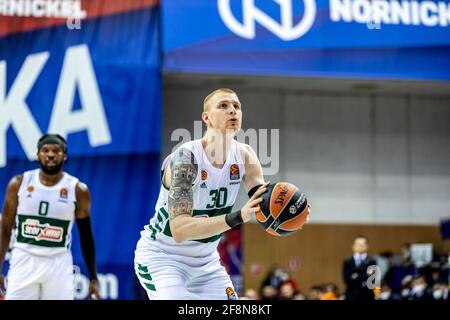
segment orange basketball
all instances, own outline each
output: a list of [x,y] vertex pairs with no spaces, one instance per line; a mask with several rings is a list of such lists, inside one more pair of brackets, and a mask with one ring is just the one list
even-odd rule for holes
[[268,189],[263,195],[263,200],[260,205],[260,210],[256,212],[256,219],[265,230],[270,234],[276,236],[286,236],[291,234],[302,228],[306,221],[308,215],[309,205],[305,195],[295,185],[285,182],[276,182],[278,183],[268,185]]

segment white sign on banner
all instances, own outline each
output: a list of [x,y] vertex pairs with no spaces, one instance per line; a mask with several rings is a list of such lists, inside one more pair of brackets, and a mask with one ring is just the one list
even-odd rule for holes
[[430,242],[425,244],[413,244],[410,246],[411,258],[417,268],[423,267],[424,266],[432,261],[433,255],[433,246]]

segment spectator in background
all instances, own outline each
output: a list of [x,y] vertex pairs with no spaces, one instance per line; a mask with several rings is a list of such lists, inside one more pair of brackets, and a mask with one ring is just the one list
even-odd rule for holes
[[261,295],[261,300],[276,300],[277,296],[277,289],[275,289],[272,285],[268,284],[270,285],[263,285],[261,288],[260,297]]
[[400,255],[396,255],[391,258],[391,265],[389,269],[384,278],[385,282],[390,286],[394,293],[400,293],[401,295],[401,290],[405,289],[402,283],[406,276],[410,275],[411,277],[417,274],[416,268],[411,259],[410,248],[410,243],[404,243],[400,249]]
[[413,277],[410,298],[408,299],[413,300],[431,300],[432,298],[432,294],[431,290],[428,285],[424,276],[420,275]]
[[446,255],[442,255],[434,252],[433,261],[419,269],[419,274],[424,275],[429,286],[431,287],[435,284],[443,281],[448,282],[448,258]]
[[287,282],[291,282],[293,287],[294,287],[294,290],[297,290],[297,285],[288,272],[284,269],[280,267],[274,266],[269,273],[263,281],[263,286],[270,285],[276,289],[278,291],[283,283]]
[[293,282],[287,281],[280,286],[279,295],[279,300],[293,300],[294,296],[296,292],[292,283]]
[[270,286],[278,290],[282,280],[280,278],[280,272],[281,268],[277,266],[273,266],[265,278],[262,283],[262,288],[266,286]]
[[324,286],[323,294],[321,296],[320,300],[337,300],[339,295],[338,294],[338,289],[336,284],[333,283],[329,283]]
[[412,285],[413,277],[414,276],[408,275],[401,280],[401,286],[400,295],[402,300],[407,300],[410,298]]
[[393,254],[391,251],[383,251],[385,252],[381,252],[373,257],[375,259],[376,263],[379,268],[380,272],[380,280],[383,281],[387,273],[391,266],[391,262]]
[[403,265],[412,263],[411,256],[411,251],[410,247],[411,247],[410,243],[405,243],[401,245],[400,250],[400,254],[392,257],[392,264],[395,265]]
[[[261,290],[261,295],[263,295],[263,288],[268,286],[272,287],[275,291],[275,297],[279,297],[281,286],[286,283],[290,283],[294,291],[297,291],[297,284],[296,282],[285,269],[274,265],[271,269],[265,279],[263,280]],[[269,292],[272,289],[265,289]]]
[[369,266],[376,265],[376,261],[368,255],[368,237],[360,235],[354,238],[352,249],[353,251],[353,255],[345,260],[343,264],[343,275],[344,281],[347,287],[346,290],[346,300],[374,300],[374,290],[367,287],[367,281],[371,274],[369,274]]
[[323,294],[323,289],[321,286],[317,286],[317,285],[311,287],[309,292],[307,296],[307,300],[320,300]]
[[445,282],[439,282],[435,284],[432,289],[432,294],[433,300],[448,300],[449,292],[449,288],[447,283]]
[[380,293],[376,299],[377,300],[392,300],[392,291],[390,287],[388,285],[384,284],[383,284],[381,288],[381,292]]
[[250,288],[246,290],[243,297],[240,299],[249,300],[260,300],[260,298],[258,294],[255,289]]
[[304,294],[300,291],[297,291],[294,295],[292,300],[306,300],[306,298]]
[[447,268],[446,266],[447,277],[446,282],[449,283],[449,287],[450,285],[450,251],[448,252],[447,261]]

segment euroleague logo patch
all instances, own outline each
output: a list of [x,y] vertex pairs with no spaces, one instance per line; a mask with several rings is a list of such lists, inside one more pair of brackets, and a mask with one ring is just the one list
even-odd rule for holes
[[202,181],[207,180],[208,176],[208,172],[206,170],[202,169],[201,172],[201,179]]
[[27,191],[28,193],[27,198],[32,198],[32,193],[33,193],[35,189],[34,186],[30,185],[29,187],[28,185]]
[[230,168],[230,180],[238,180],[240,179],[240,175],[239,166],[237,164],[233,164]]
[[226,288],[226,292],[228,299],[229,300],[237,300],[237,299],[234,289],[230,287],[228,287]]
[[66,188],[62,188],[60,191],[60,198],[63,199],[67,199],[68,197],[68,190]]

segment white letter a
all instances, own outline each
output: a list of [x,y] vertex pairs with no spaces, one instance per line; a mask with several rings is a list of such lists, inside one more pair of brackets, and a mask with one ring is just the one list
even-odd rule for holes
[[[100,94],[88,48],[86,45],[80,45],[67,49],[65,57],[60,81],[56,95],[53,111],[49,127],[48,132],[53,133],[58,133],[65,137],[71,133],[87,130],[88,137],[90,145],[94,147],[111,143],[111,137]],[[72,111],[76,87],[78,87],[82,109],[80,110]]]

